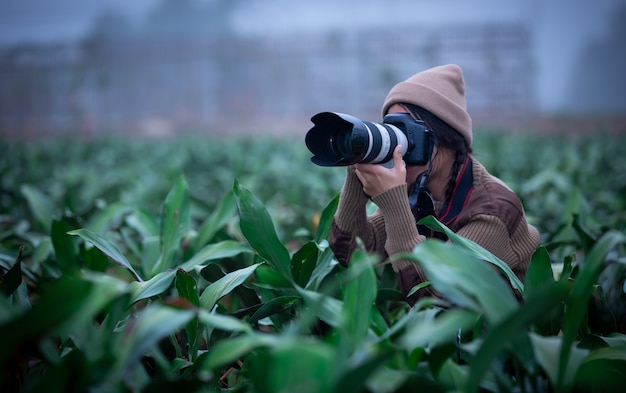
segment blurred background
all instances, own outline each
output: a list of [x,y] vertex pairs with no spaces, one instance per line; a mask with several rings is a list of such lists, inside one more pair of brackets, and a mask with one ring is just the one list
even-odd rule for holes
[[425,68],[444,63],[457,63],[464,69],[469,110],[477,127],[504,129],[571,132],[601,128],[623,131],[626,126],[626,0],[541,1],[454,0],[442,1],[323,0],[312,2],[281,0],[55,0],[0,0],[0,135],[9,138],[72,134],[93,135],[112,133],[161,136],[189,132],[217,134],[273,133],[303,135],[310,126],[310,116],[324,110],[346,112],[370,120],[380,120],[380,107],[388,90],[396,83]]

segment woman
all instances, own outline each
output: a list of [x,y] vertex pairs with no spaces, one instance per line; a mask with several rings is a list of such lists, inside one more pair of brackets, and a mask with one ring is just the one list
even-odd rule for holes
[[[390,113],[408,113],[417,120],[422,120],[434,135],[435,144],[429,164],[417,166],[404,164],[400,145],[394,150],[393,168],[375,164],[358,164],[349,166],[330,234],[330,245],[340,263],[346,266],[356,246],[356,237],[361,238],[367,251],[379,253],[383,258],[402,252],[409,252],[418,244],[434,234],[415,223],[426,215],[433,214],[456,233],[477,243],[507,263],[519,278],[523,279],[533,253],[538,246],[539,232],[528,223],[520,200],[503,182],[493,176],[471,155],[472,133],[471,119],[466,110],[464,81],[461,69],[456,65],[443,65],[420,72],[393,87],[386,97],[382,110],[383,116]],[[417,264],[405,259],[391,263],[405,297],[414,286],[427,279]],[[428,287],[407,298],[410,305],[432,290]],[[379,208],[370,218],[366,213],[366,204],[370,198]],[[434,211],[428,211],[428,204],[432,195]]]

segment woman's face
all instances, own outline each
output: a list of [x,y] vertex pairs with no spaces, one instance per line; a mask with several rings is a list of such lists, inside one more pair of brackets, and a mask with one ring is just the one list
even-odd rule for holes
[[[423,165],[406,165],[406,183],[410,186],[416,181],[417,177],[426,171],[428,167],[428,163]],[[400,113],[411,113],[406,107],[400,104],[393,104],[388,110],[387,114]]]

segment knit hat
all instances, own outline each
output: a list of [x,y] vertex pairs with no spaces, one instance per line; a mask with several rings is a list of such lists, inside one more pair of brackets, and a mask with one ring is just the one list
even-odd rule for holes
[[419,106],[431,112],[459,132],[465,139],[470,147],[472,142],[472,121],[466,110],[465,85],[461,68],[454,64],[449,64],[431,68],[416,74],[404,81],[397,84],[389,91],[382,108],[383,117],[392,105],[405,103]]

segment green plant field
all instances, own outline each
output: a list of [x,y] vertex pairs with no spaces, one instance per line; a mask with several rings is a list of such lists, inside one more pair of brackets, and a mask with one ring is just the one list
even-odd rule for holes
[[[477,132],[474,152],[493,174],[505,180],[521,197],[531,222],[540,230],[542,243],[535,253],[524,283],[519,282],[504,263],[477,245],[449,233],[450,243],[429,240],[407,255],[395,255],[420,263],[445,300],[426,298],[411,309],[403,300],[391,268],[362,251],[356,252],[348,270],[336,264],[326,240],[345,169],[315,167],[301,138],[238,138],[187,136],[176,139],[50,139],[19,143],[0,140],[0,328],[1,392],[196,392],[452,392],[612,392],[626,384],[626,173],[625,136],[611,134],[576,137]],[[431,217],[426,224],[440,231],[448,230]],[[518,302],[506,287],[518,288],[524,301]]]

